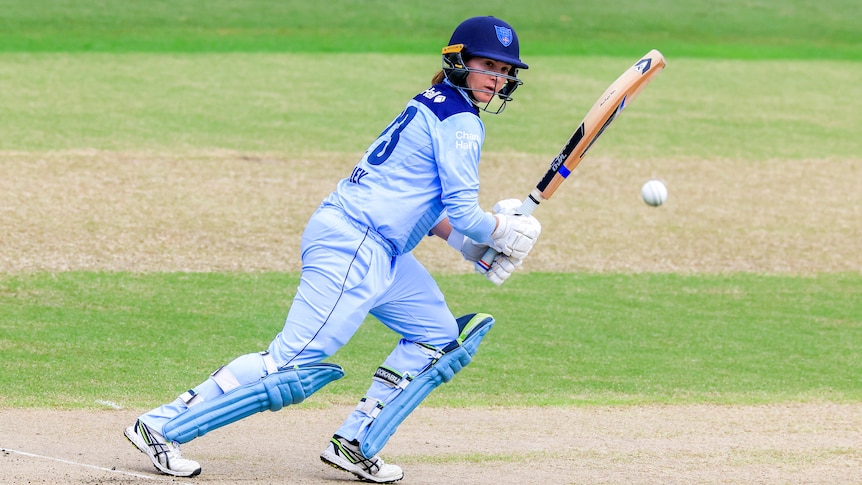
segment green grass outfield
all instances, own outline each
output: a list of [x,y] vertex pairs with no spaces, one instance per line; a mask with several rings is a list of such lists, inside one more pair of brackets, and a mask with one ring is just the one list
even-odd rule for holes
[[[33,151],[92,149],[120,151],[155,151],[178,153],[215,148],[278,153],[293,157],[317,153],[341,153],[354,161],[411,97],[425,88],[438,67],[438,55],[217,53],[190,54],[114,53],[0,53],[0,150]],[[798,160],[834,157],[855,158],[862,152],[862,83],[862,62],[811,60],[719,60],[668,58],[668,66],[597,143],[602,155],[643,159],[694,157],[699,159]],[[484,151],[539,154],[550,160],[606,86],[645,52],[629,58],[540,56],[532,59],[533,68],[521,74],[525,82],[503,116],[484,116],[487,134]]]
[[541,0],[526,2],[501,2],[494,0],[415,2],[394,2],[387,0],[336,0],[323,2],[259,0],[233,2],[225,0],[133,1],[109,0],[44,0],[37,4],[23,0],[1,0],[0,5],[0,51],[199,52],[385,52],[414,53],[437,52],[458,22],[473,15],[494,15],[509,21],[518,31],[526,55],[640,55],[644,45],[659,46],[671,57],[747,58],[752,59],[787,58],[862,59],[862,45],[859,38],[862,25],[856,0],[776,0],[701,2],[619,0],[614,2]]
[[[475,277],[443,276],[440,282],[455,313],[489,312],[498,318],[470,367],[431,398],[429,405],[561,405],[669,403],[764,403],[788,401],[852,402],[862,400],[862,308],[862,276],[828,274],[803,278],[741,274],[731,276],[621,275],[532,273],[516,276],[499,290]],[[0,327],[3,358],[0,366],[1,406],[98,407],[100,402],[112,402],[127,407],[150,407],[179,394],[237,355],[262,349],[280,329],[298,277],[278,273],[112,274],[69,273],[0,277]],[[377,321],[368,320],[352,341],[330,360],[345,367],[348,376],[324,389],[312,402],[351,403],[366,390],[370,376],[398,339]]]
[[[211,149],[277,153],[286,158],[312,152],[335,152],[352,160],[417,90],[423,88],[439,63],[437,52],[457,22],[469,15],[493,13],[515,24],[533,68],[523,73],[526,83],[505,116],[488,120],[488,152],[548,153],[556,149],[600,92],[644,51],[658,47],[670,64],[598,146],[606,156],[626,158],[740,159],[752,164],[768,158],[797,163],[814,158],[848,160],[848,177],[858,176],[851,163],[862,151],[858,128],[862,123],[862,41],[857,2],[800,0],[690,4],[686,2],[580,2],[563,8],[563,2],[540,1],[496,7],[497,2],[400,2],[395,9],[392,2],[213,2],[0,2],[0,151],[33,153],[86,149],[164,153],[201,152]],[[738,274],[721,275],[524,273],[498,289],[473,275],[441,275],[440,282],[456,313],[487,311],[499,319],[472,366],[428,401],[437,405],[547,405],[674,403],[765,403],[795,401],[859,402],[862,396],[862,270],[813,276]],[[103,400],[129,407],[146,407],[168,400],[237,355],[262,349],[280,328],[299,275],[280,273],[37,273],[0,275],[0,406],[97,408]],[[349,375],[311,400],[319,403],[356,401],[396,336],[371,319],[333,361],[345,366]],[[17,210],[0,196],[3,212]]]

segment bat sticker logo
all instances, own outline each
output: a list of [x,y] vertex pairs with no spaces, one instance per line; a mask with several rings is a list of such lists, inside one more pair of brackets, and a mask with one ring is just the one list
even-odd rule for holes
[[646,73],[650,69],[651,65],[651,58],[644,58],[634,65],[634,70],[641,73],[642,75]]

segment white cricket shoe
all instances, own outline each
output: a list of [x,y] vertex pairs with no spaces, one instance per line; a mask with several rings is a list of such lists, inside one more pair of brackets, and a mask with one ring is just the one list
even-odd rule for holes
[[135,424],[125,429],[124,435],[136,448],[149,457],[156,469],[165,474],[182,477],[192,477],[201,473],[201,466],[196,462],[182,457],[178,443],[166,441],[164,437],[145,424],[141,420],[137,420]]
[[349,441],[339,435],[335,435],[320,456],[322,461],[336,468],[352,473],[362,480],[379,483],[390,483],[403,479],[403,470],[396,465],[386,464],[378,455],[367,459],[361,452],[357,440]]

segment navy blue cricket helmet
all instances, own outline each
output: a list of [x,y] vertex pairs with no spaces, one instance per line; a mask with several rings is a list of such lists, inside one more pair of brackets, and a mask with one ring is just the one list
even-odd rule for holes
[[489,108],[488,104],[479,108],[497,114],[505,108],[506,102],[512,100],[511,95],[522,82],[517,76],[518,69],[527,69],[528,65],[521,60],[518,37],[511,25],[500,19],[490,16],[481,16],[467,19],[457,26],[450,39],[449,45],[442,50],[443,58],[443,70],[448,80],[457,87],[470,91],[466,84],[467,75],[472,71],[487,73],[489,72],[468,68],[465,63],[466,59],[481,57],[513,65],[509,75],[491,73],[507,80],[505,86],[495,93],[502,102],[496,110]]
[[463,44],[462,55],[473,57],[483,57],[507,63],[519,69],[527,69],[528,65],[522,62],[519,56],[519,40],[514,30],[506,21],[490,16],[483,17],[473,17],[462,22],[455,30],[450,38],[449,45]]

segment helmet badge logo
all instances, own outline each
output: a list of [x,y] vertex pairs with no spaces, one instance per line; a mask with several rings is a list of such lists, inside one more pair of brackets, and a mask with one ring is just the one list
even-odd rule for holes
[[504,47],[508,47],[512,43],[513,39],[513,34],[512,29],[495,25],[496,35],[498,39]]

